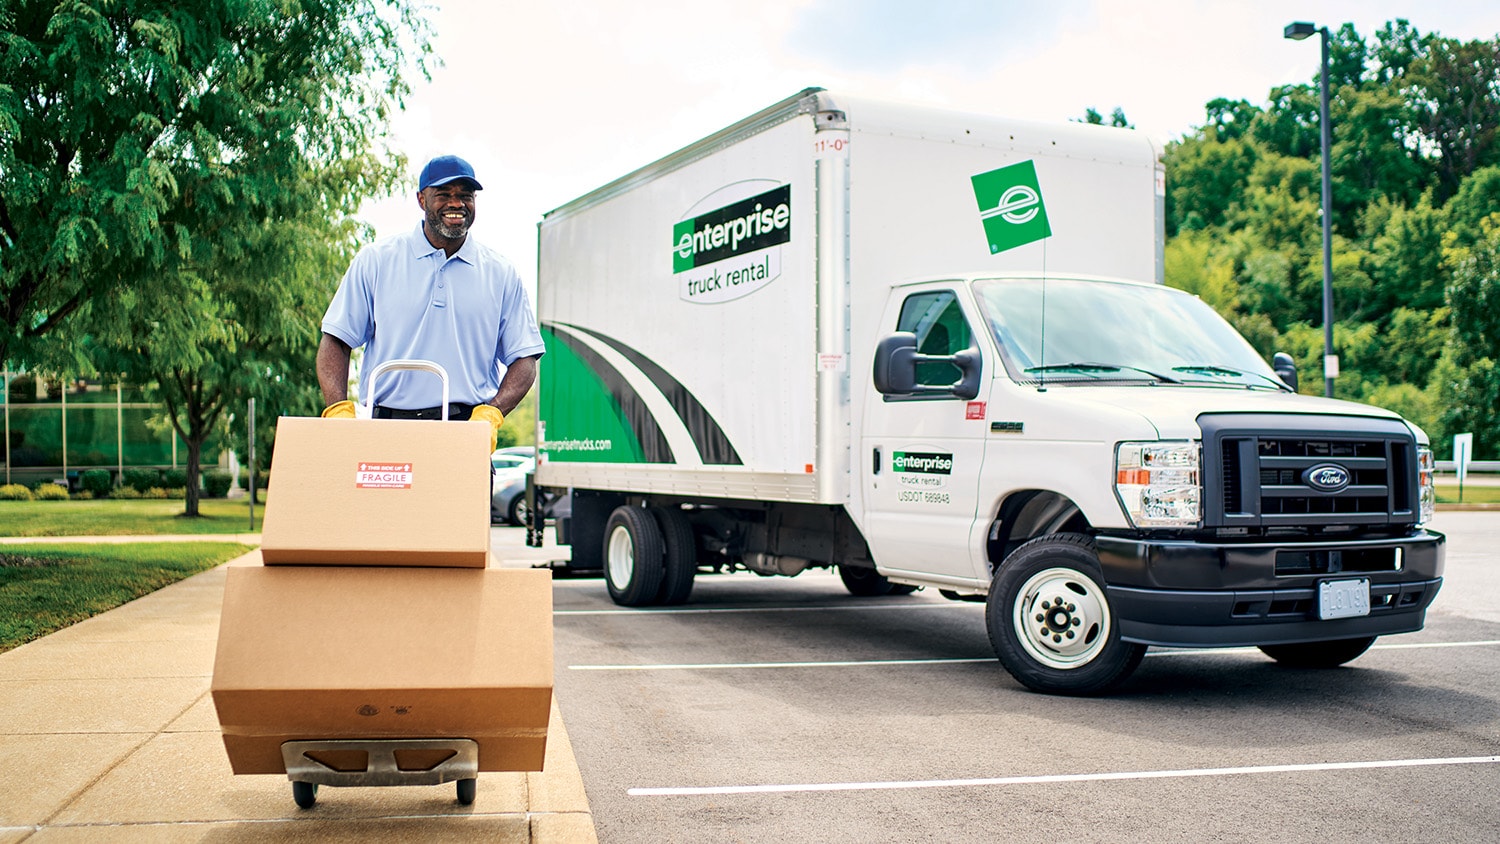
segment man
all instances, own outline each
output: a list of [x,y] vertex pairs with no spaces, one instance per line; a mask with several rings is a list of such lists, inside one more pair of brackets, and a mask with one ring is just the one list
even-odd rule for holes
[[[492,428],[492,451],[499,426],[532,386],[544,347],[527,295],[512,263],[467,236],[476,216],[476,192],[483,189],[467,161],[447,154],[430,160],[420,173],[417,200],[424,217],[420,227],[363,248],[353,260],[323,318],[316,369],[326,405],[323,417],[355,417],[354,403],[347,398],[350,352],[364,345],[359,395],[369,396],[368,374],[383,362],[400,358],[433,361],[446,369],[450,382],[449,419],[486,421]],[[398,371],[381,376],[373,402],[375,418],[441,419],[441,385],[433,374],[417,371]]]

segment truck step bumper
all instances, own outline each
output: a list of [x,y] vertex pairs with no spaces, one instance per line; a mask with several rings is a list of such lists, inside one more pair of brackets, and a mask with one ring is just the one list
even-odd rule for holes
[[1250,646],[1388,635],[1421,630],[1426,610],[1440,589],[1442,578],[1390,583],[1370,583],[1370,615],[1327,620],[1317,618],[1317,587],[1220,591],[1165,590],[1110,586],[1107,591],[1118,620],[1123,640],[1151,645],[1187,647]]

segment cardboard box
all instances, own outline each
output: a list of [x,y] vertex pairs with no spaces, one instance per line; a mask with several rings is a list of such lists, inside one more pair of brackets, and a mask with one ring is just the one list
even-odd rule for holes
[[544,754],[553,679],[551,574],[547,571],[511,569],[297,567],[229,566],[211,692],[235,774],[285,773],[280,744],[288,740],[469,738],[478,742],[480,771],[540,771]]
[[490,431],[483,423],[281,417],[278,422],[262,536],[262,556],[265,564],[485,567],[489,548]]

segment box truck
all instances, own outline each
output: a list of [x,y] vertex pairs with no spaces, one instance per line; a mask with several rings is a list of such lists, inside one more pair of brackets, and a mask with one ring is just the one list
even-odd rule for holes
[[549,212],[539,224],[539,315],[548,349],[541,368],[536,484],[551,493],[571,490],[571,514],[557,523],[575,568],[602,568],[611,598],[627,606],[684,602],[700,569],[792,576],[812,567],[834,567],[851,593],[868,597],[930,588],[953,600],[985,601],[988,633],[1001,663],[1027,688],[1065,694],[1099,693],[1126,678],[1150,646],[1256,646],[1284,664],[1333,667],[1357,657],[1379,636],[1418,630],[1441,583],[1444,536],[1423,527],[1434,511],[1433,459],[1423,431],[1378,407],[1296,394],[1295,367],[1271,366],[1207,304],[1162,283],[1164,173],[1158,151],[1142,132],[1078,124],[1041,124],[871,101],[811,88]]

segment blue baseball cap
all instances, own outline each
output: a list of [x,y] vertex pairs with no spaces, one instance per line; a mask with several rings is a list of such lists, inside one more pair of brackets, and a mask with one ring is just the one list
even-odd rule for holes
[[453,155],[443,155],[431,159],[422,169],[419,179],[419,191],[460,179],[465,179],[471,182],[476,190],[482,189],[482,185],[476,179],[471,165],[463,159]]

